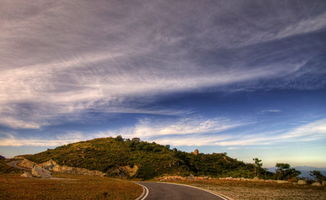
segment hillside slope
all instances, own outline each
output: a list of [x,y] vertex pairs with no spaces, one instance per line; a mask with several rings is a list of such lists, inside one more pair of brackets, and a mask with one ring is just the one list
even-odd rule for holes
[[23,156],[28,159],[38,163],[44,162],[52,159],[62,165],[84,168],[92,170],[98,170],[106,173],[110,176],[131,177],[135,177],[144,179],[148,179],[166,174],[173,175],[190,175],[220,177],[227,176],[240,177],[254,177],[254,167],[251,163],[250,165],[229,157],[224,153],[203,154],[201,153],[197,155],[172,149],[167,145],[165,146],[154,143],[150,143],[141,141],[137,138],[129,139],[124,139],[119,136],[115,138],[102,138],[65,145],[36,154]]

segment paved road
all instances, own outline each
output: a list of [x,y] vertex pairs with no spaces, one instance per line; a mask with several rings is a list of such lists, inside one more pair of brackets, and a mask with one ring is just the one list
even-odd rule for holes
[[181,185],[169,184],[165,183],[143,182],[138,183],[140,184],[147,187],[149,191],[149,193],[145,200],[226,200],[208,192],[194,188]]
[[17,165],[17,164],[21,162],[21,160],[13,160],[15,161],[11,161],[7,163],[7,165],[15,168],[25,170],[30,171],[31,169],[24,168]]

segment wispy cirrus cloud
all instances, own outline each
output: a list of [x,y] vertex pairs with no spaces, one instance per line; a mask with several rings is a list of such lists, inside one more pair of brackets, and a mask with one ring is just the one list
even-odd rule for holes
[[[94,138],[115,136],[120,135],[127,138],[139,137],[145,140],[151,140],[151,138],[155,138],[184,135],[185,140],[190,134],[190,137],[196,136],[204,141],[207,141],[200,135],[205,134],[214,133],[214,134],[249,124],[245,122],[234,122],[228,119],[222,118],[208,119],[197,117],[193,118],[183,118],[175,120],[153,120],[148,118],[140,119],[136,125],[115,130],[85,133],[81,132],[71,132],[58,134],[51,139],[33,138],[25,139],[27,138],[20,138],[12,134],[6,134],[0,141],[3,146],[20,146],[24,145],[35,146],[55,146]],[[221,137],[225,139],[225,136]]]
[[268,110],[263,110],[260,112],[267,113],[278,113],[283,111],[279,109],[266,109]]
[[15,118],[7,117],[0,117],[0,125],[1,125],[16,129],[39,129],[41,126],[41,124],[34,122],[20,120]]
[[206,120],[198,121],[198,119],[192,122],[190,119],[183,119],[176,122],[164,123],[154,125],[154,121],[150,125],[150,121],[145,122],[142,120],[134,127],[128,127],[112,131],[104,131],[87,133],[79,132],[62,133],[51,139],[37,138],[22,138],[9,133],[3,136],[0,140],[0,146],[56,146],[89,139],[103,137],[114,137],[118,135],[121,135],[126,138],[139,137],[148,141],[152,141],[161,144],[167,144],[177,146],[220,146],[235,147],[268,145],[272,145],[287,142],[294,142],[315,141],[326,137],[326,119],[322,119],[302,125],[301,125],[289,130],[277,130],[272,132],[254,133],[242,135],[232,131],[231,129],[247,125],[249,123],[239,122],[232,122],[229,120],[224,119]]
[[[320,89],[326,86],[323,56],[325,49],[325,12],[326,4],[322,1],[300,2],[301,6],[293,7],[293,1],[285,1],[281,4],[268,2],[263,5],[255,1],[199,2],[154,1],[141,1],[125,2],[112,0],[93,3],[81,0],[44,2],[39,1],[27,2],[13,0],[2,2],[0,9],[0,121],[2,125],[15,129],[38,129],[45,125],[64,124],[68,121],[88,117],[88,112],[149,115],[184,115],[182,120],[174,122],[156,123],[150,120],[138,121],[132,129],[127,131],[130,136],[145,137],[213,133],[231,129],[242,124],[217,118],[207,119],[192,119],[186,118],[190,111],[177,108],[168,108],[152,109],[148,104],[159,101],[161,97],[184,92],[201,92],[209,88],[225,92],[246,90],[283,89]],[[203,144],[213,144],[207,140],[203,137]],[[96,121],[95,117],[91,114],[88,119]],[[43,140],[37,140],[32,144],[40,144]],[[279,112],[276,108],[266,112]],[[67,141],[57,139],[57,144]],[[181,138],[178,144],[183,144]]]
[[228,119],[220,118],[211,119],[191,118],[185,118],[175,121],[161,122],[154,122],[148,119],[141,119],[138,124],[134,128],[132,135],[138,137],[147,138],[151,136],[160,137],[158,136],[179,135],[195,134],[212,133],[216,133],[241,126],[247,124],[243,122],[234,122]]

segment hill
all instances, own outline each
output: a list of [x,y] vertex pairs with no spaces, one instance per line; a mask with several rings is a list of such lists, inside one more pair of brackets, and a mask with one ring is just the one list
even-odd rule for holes
[[315,178],[310,175],[311,170],[312,171],[315,170],[319,171],[324,175],[326,176],[326,168],[319,168],[307,166],[295,166],[297,167],[293,167],[301,172],[300,177],[306,178],[309,179],[313,179]]
[[[109,176],[132,177],[147,179],[163,175],[181,175],[186,176],[191,174],[197,176],[201,176],[224,177],[228,176],[237,177],[254,177],[254,166],[229,157],[224,153],[202,154],[204,153],[194,154],[181,151],[175,149],[171,149],[167,144],[166,146],[142,141],[138,138],[128,139],[124,139],[120,136],[113,138],[102,138],[74,143],[62,146],[32,155],[23,155],[28,159],[37,163],[41,163],[52,159],[61,165],[84,168],[92,170],[98,170],[104,172]],[[264,170],[266,177],[269,173]]]

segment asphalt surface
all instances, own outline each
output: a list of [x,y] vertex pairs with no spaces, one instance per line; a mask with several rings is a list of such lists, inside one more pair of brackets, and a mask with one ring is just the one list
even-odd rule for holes
[[17,164],[21,162],[21,160],[13,160],[15,161],[11,161],[7,163],[7,165],[18,169],[26,170],[30,170],[31,169],[24,168],[17,165]]
[[205,191],[190,187],[181,185],[169,184],[165,183],[145,182],[141,182],[138,184],[140,184],[147,187],[149,191],[149,193],[145,200],[224,200],[224,199]]

